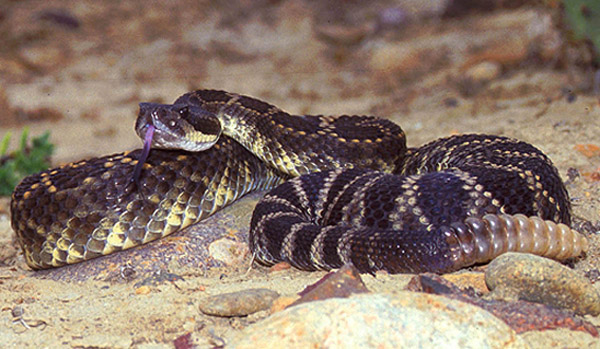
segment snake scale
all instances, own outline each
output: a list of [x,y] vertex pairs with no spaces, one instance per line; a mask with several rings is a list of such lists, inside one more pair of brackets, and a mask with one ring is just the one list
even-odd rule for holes
[[406,148],[403,130],[391,121],[370,116],[291,115],[272,105],[250,97],[214,90],[199,90],[182,95],[172,104],[142,103],[136,125],[137,134],[146,140],[145,149],[75,162],[25,178],[14,191],[11,203],[12,224],[29,266],[34,269],[58,267],[137,246],[167,235],[198,222],[251,191],[271,189],[257,205],[252,217],[249,238],[250,248],[258,262],[269,265],[283,260],[303,270],[332,269],[351,262],[363,273],[382,269],[392,273],[429,271],[442,273],[485,262],[506,251],[529,252],[561,260],[578,256],[587,250],[587,239],[570,228],[570,204],[566,189],[549,158],[530,144],[505,137],[486,135],[461,135],[440,139],[417,148]]

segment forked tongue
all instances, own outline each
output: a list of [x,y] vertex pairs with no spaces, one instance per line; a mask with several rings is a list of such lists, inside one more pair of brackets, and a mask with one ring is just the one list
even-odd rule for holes
[[[144,143],[143,148],[137,163],[134,169],[132,181],[136,183],[137,186],[138,182],[143,166],[147,159],[151,148],[151,145],[155,128],[153,125],[149,125],[146,132],[144,139]],[[139,184],[138,187],[139,189]]]

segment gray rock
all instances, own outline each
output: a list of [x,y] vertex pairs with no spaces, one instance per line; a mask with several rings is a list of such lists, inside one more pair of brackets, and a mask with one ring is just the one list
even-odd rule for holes
[[595,315],[600,315],[600,296],[589,280],[567,267],[553,260],[529,254],[517,253],[505,253],[492,261],[489,265],[485,274],[486,283],[492,291],[487,297],[498,299],[513,300],[517,299],[545,304],[557,308],[569,309],[580,315],[590,314]]
[[263,310],[269,309],[276,298],[280,297],[277,292],[267,289],[249,289],[241,291],[216,295],[208,297],[202,300],[199,306],[200,311],[205,314],[210,315],[226,317],[239,316],[245,316]]
[[355,295],[348,298],[334,298],[306,303],[286,309],[250,326],[229,341],[227,348],[294,347],[365,348],[371,347],[384,348],[412,347],[469,348],[526,348],[527,346],[517,334],[503,322],[486,311],[475,306],[440,296],[406,291],[402,291],[394,295],[370,294]]

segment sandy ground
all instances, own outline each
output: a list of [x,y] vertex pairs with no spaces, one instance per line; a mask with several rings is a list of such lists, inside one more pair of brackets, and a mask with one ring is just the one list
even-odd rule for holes
[[[13,1],[0,11],[0,56],[0,138],[8,131],[18,133],[26,125],[34,136],[50,129],[56,148],[54,164],[135,148],[142,144],[132,131],[139,101],[173,101],[182,93],[198,88],[223,89],[258,97],[293,113],[345,114],[373,114],[389,118],[403,126],[411,146],[456,133],[489,133],[519,138],[536,145],[554,160],[571,194],[576,227],[588,235],[593,245],[587,256],[573,265],[576,270],[593,276],[599,268],[600,192],[600,119],[598,99],[591,95],[589,71],[579,65],[581,55],[568,49],[552,19],[556,17],[549,9],[526,7],[471,14],[458,18],[443,18],[444,1],[433,1],[428,8],[418,7],[418,1],[379,1],[365,7],[356,2],[250,1],[219,2],[205,1],[153,2],[75,1]],[[199,346],[216,346],[231,334],[267,315],[263,313],[243,318],[213,318],[199,313],[198,304],[204,296],[256,287],[272,288],[283,294],[293,295],[324,274],[288,270],[273,272],[259,266],[246,273],[250,259],[235,267],[208,264],[201,268],[174,262],[165,266],[184,279],[140,287],[144,272],[154,268],[131,257],[138,276],[121,277],[119,267],[83,281],[66,280],[64,272],[37,273],[27,269],[9,223],[8,198],[0,200],[0,324],[0,336],[7,347],[172,347],[174,339],[191,332]],[[238,203],[206,222],[206,226],[224,225],[234,237],[243,237],[257,194]],[[525,334],[530,343],[563,347],[600,344],[586,333],[561,330]],[[368,288],[381,292],[402,288],[409,276],[365,276]],[[111,263],[128,263],[127,251]],[[187,232],[181,232],[176,239],[185,239]],[[84,264],[77,271],[85,274]],[[100,261],[99,268],[110,262]]]

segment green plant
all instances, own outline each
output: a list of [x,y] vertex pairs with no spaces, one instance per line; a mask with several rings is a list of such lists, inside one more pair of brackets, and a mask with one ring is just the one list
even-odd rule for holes
[[596,63],[600,63],[600,1],[596,0],[564,0],[563,2],[565,19],[574,40],[579,41],[587,40],[592,44]]
[[11,194],[15,187],[23,177],[43,170],[48,168],[50,164],[50,157],[55,146],[49,142],[50,133],[47,132],[40,136],[32,139],[31,144],[28,143],[29,131],[26,127],[21,134],[19,149],[9,154],[7,153],[9,144],[12,135],[8,132],[0,141],[0,196],[6,196]]

